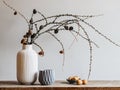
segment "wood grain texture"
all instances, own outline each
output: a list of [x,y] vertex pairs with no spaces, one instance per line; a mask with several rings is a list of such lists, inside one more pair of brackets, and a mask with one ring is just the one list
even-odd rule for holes
[[56,81],[54,84],[50,85],[40,85],[38,82],[33,85],[21,85],[16,81],[0,81],[0,90],[120,90],[120,81],[89,81],[87,85],[77,85],[69,84],[65,81]]

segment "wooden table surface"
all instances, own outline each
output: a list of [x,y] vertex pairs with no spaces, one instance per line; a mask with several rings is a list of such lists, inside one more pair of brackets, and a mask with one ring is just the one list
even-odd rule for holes
[[0,90],[120,90],[120,81],[102,81],[104,80],[100,81],[89,81],[87,85],[78,85],[68,84],[68,82],[66,81],[59,81],[61,80],[57,81],[53,84],[51,85],[41,85],[38,83],[33,84],[35,85],[21,85],[16,81],[0,81]]

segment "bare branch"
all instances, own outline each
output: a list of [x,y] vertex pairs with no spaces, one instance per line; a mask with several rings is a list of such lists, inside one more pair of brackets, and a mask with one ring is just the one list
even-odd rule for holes
[[37,24],[36,23],[35,26],[37,32],[38,30]]
[[34,42],[32,43],[37,46],[42,50],[40,51],[43,51],[42,47],[38,44]]
[[113,41],[109,38],[100,32],[93,26],[87,22],[86,23],[83,19],[82,22],[89,26],[94,30],[96,31],[94,32],[96,32],[103,37],[113,44],[119,47],[120,47],[120,45]]
[[46,22],[47,25],[47,19],[46,18],[41,12],[37,11],[44,19]]
[[50,32],[46,32],[48,33],[52,36],[59,42],[62,47],[63,52],[64,50],[63,57],[63,65],[64,67],[65,57],[65,52],[64,47],[62,43],[55,35]]
[[24,15],[9,5],[4,1],[6,0],[2,0],[5,5],[14,11],[15,11],[25,20],[28,24],[29,26],[29,22]]
[[[77,18],[75,19],[82,17],[88,17],[86,18],[91,17],[89,18],[95,17],[102,16],[102,14],[98,15],[86,15],[88,16],[84,15],[79,15],[67,14],[58,14],[60,15],[49,16],[51,17],[46,17],[46,19],[50,19],[53,18],[66,17],[70,17],[68,18],[72,17]],[[40,22],[44,20],[45,20],[45,18],[32,22],[35,23]]]
[[78,24],[81,28],[85,34],[88,40],[89,46],[90,50],[89,48],[90,52],[90,59],[89,68],[88,79],[87,77],[88,81],[91,74],[92,62],[93,61],[92,56],[92,48],[91,41],[89,37],[89,36],[84,28],[78,23]]

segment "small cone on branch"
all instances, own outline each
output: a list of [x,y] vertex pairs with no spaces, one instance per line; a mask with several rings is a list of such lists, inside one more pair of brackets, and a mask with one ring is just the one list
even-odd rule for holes
[[37,12],[37,10],[35,9],[33,9],[33,14],[36,14]]
[[58,29],[55,29],[54,32],[56,35],[58,33]]
[[68,30],[70,28],[68,26],[64,26],[65,30]]
[[44,51],[43,50],[38,53],[40,56],[44,56]]
[[70,31],[74,29],[73,28],[71,25],[69,28]]
[[15,10],[14,15],[17,15],[17,11],[16,12]]
[[60,54],[64,54],[64,50],[60,50],[59,52]]

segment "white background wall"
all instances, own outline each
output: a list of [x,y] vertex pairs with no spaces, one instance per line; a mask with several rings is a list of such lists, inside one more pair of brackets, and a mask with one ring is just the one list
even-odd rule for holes
[[[33,7],[40,11],[45,15],[47,16],[52,15],[63,13],[68,13],[84,15],[89,15],[104,14],[103,16],[99,17],[89,20],[89,22],[93,25],[100,31],[115,41],[119,43],[120,43],[120,4],[120,0],[6,0],[7,2],[21,12],[28,18],[30,18]],[[58,52],[61,48],[57,42],[51,37],[47,35],[42,36],[38,41],[43,47],[45,51],[45,57],[39,57],[39,69],[44,69],[51,68],[55,69],[56,77],[56,79],[65,79],[69,76],[73,75],[77,75],[81,77],[82,79],[86,79],[87,78],[89,62],[89,54],[88,43],[84,40],[80,38],[79,42],[75,42],[75,43],[69,51],[69,48],[68,48],[71,43],[73,39],[73,37],[69,34],[66,33],[62,34],[62,33],[57,35],[57,37],[59,37],[63,43],[65,47],[66,53],[66,58],[65,62],[64,71],[62,71],[62,56]],[[16,80],[16,55],[17,53],[21,48],[20,40],[27,29],[27,25],[25,21],[19,16],[15,16],[13,15],[13,11],[6,7],[2,2],[2,0],[0,0],[0,80]],[[113,45],[89,28],[87,28],[93,40],[94,41],[99,44],[100,48],[97,48],[93,46],[94,50],[93,51],[93,56],[92,73],[90,79],[93,80],[120,80],[120,48]],[[37,47],[35,50],[38,51]]]

